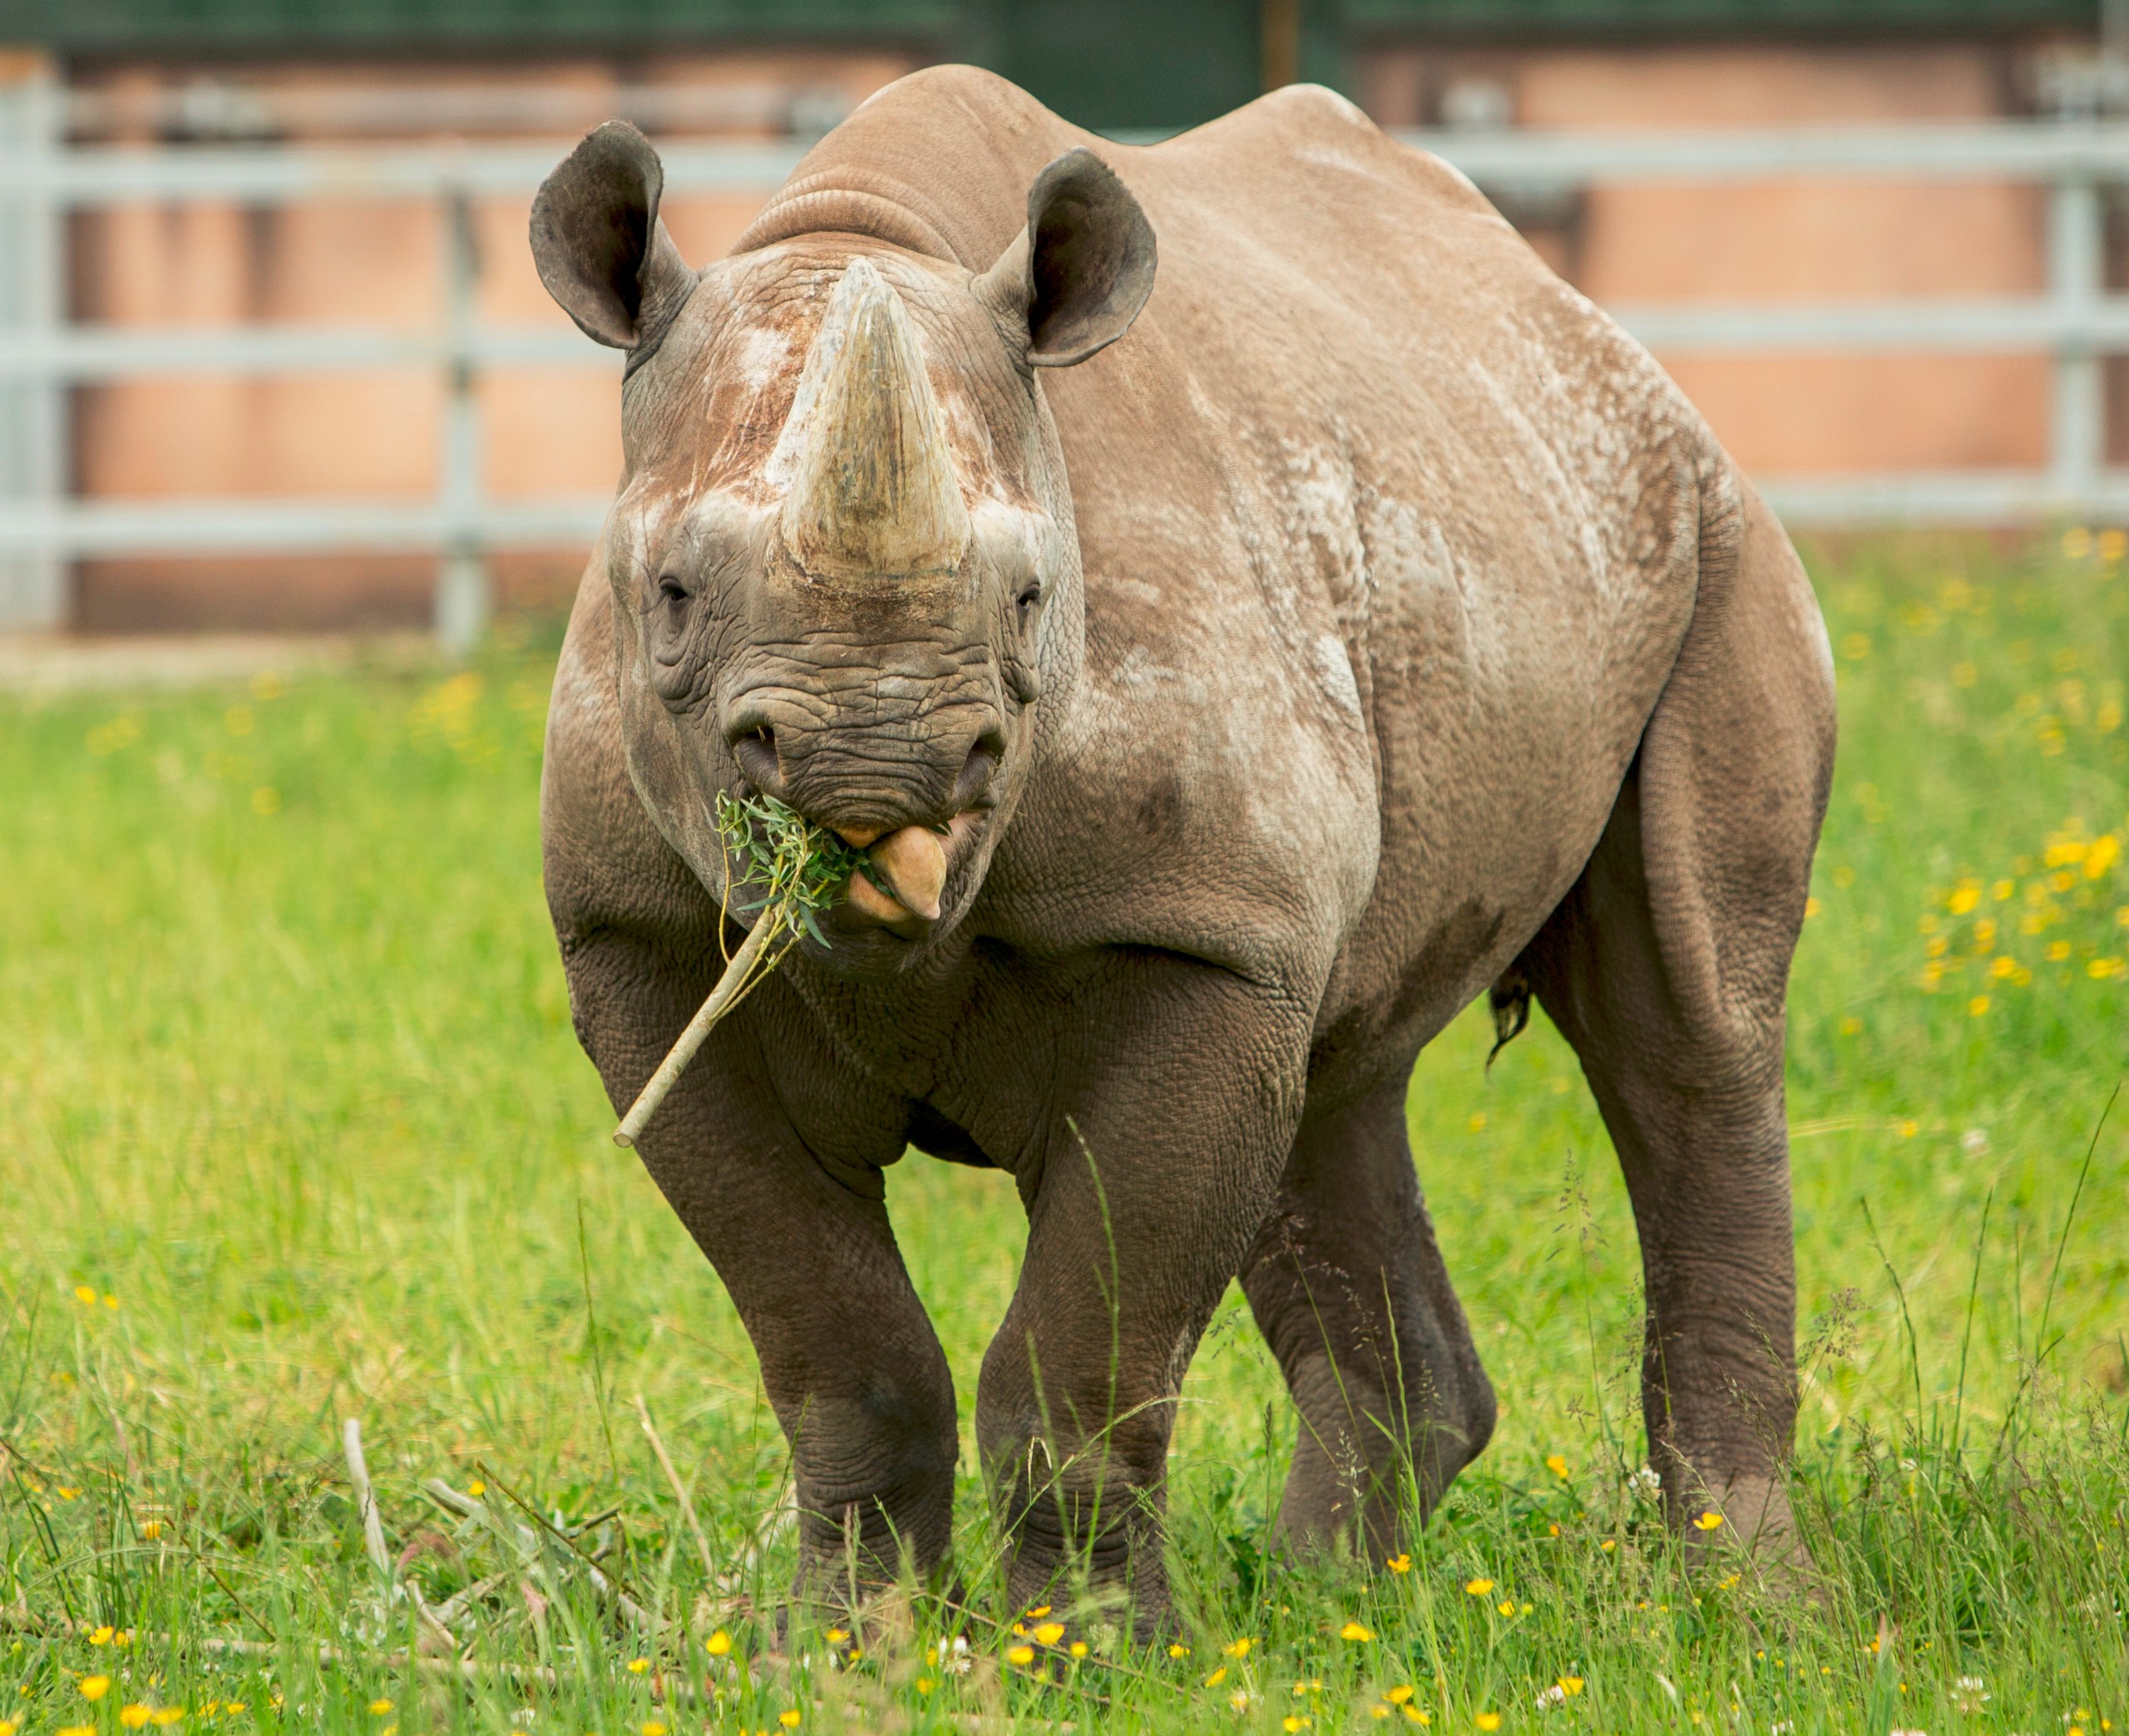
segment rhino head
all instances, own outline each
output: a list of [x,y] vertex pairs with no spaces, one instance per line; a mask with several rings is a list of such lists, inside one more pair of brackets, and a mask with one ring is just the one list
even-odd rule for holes
[[663,166],[635,128],[611,122],[589,136],[541,188],[531,224],[542,282],[588,336],[628,353],[622,403],[624,476],[600,547],[612,595],[623,734],[631,778],[659,828],[713,893],[724,890],[728,864],[712,818],[719,791],[768,792],[872,855],[832,919],[831,958],[859,968],[901,965],[967,910],[1041,747],[1044,693],[1053,714],[1079,671],[1082,629],[1078,548],[1060,443],[1037,371],[1079,363],[1122,335],[1151,291],[1154,238],[1135,200],[1087,150],[1060,156],[1032,182],[1025,230],[983,270],[852,233],[798,234],[692,272],[658,217]]

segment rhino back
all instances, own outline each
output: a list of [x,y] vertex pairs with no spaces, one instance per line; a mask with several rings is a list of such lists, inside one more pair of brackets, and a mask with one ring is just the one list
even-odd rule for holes
[[1035,782],[990,871],[984,923],[1032,951],[1139,942],[1198,954],[1321,998],[1320,1028],[1355,1021],[1422,1041],[1497,972],[1563,895],[1593,847],[1691,616],[1702,496],[1735,487],[1710,435],[1650,358],[1543,264],[1455,170],[1390,139],[1342,97],[1294,86],[1173,141],[1136,148],[1094,139],[992,74],[942,67],[888,86],[815,148],[734,251],[819,231],[862,234],[981,271],[1020,228],[1029,182],[1057,154],[1088,143],[1114,166],[1148,212],[1160,249],[1153,295],[1128,338],[1083,365],[1039,376],[1064,445],[1084,569],[1086,658],[1059,751]]

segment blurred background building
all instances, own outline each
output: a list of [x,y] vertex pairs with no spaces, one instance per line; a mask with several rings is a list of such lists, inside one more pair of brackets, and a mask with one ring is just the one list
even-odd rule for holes
[[[590,125],[625,115],[688,161],[664,215],[692,261],[727,249],[803,145],[901,72],[948,58],[991,66],[1083,126],[1134,138],[1199,123],[1297,76],[1335,85],[1386,126],[1420,130],[1467,165],[1553,265],[1602,304],[1643,312],[1649,340],[1747,469],[1830,521],[1924,514],[1978,479],[1967,520],[2107,507],[2112,467],[2129,453],[2129,403],[2109,347],[2129,348],[2108,176],[2129,155],[2112,116],[2129,104],[2129,62],[2094,0],[0,0],[0,625],[101,632],[419,625],[442,609],[468,632],[487,604],[556,603],[574,586],[598,498],[618,471],[617,367],[575,337],[540,289],[523,239],[537,173]],[[1836,173],[1796,167],[1770,138],[1786,133],[1861,153]],[[1765,160],[1708,173],[1725,134],[1754,138]],[[1819,490],[1811,479],[1905,477],[1929,486]],[[1784,309],[1835,309],[1818,348]],[[1631,142],[1642,167],[1607,168],[1605,139]],[[521,334],[472,361],[475,333]],[[1572,145],[1533,170],[1532,139]]]

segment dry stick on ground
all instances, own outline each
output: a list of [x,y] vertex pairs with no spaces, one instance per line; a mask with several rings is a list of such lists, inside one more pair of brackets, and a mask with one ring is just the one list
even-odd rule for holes
[[644,1396],[639,1392],[633,1397],[640,1422],[657,1459],[671,1487],[696,1543],[707,1579],[714,1582],[716,1576],[711,1551],[688,1492],[685,1488],[655,1425]]
[[455,1655],[461,1649],[461,1640],[427,1605],[417,1586],[400,1581],[393,1571],[383,1533],[381,1520],[363,1451],[359,1419],[351,1417],[343,1421],[343,1445],[349,1475],[362,1519],[366,1554],[386,1585],[388,1594],[395,1586],[403,1590],[416,1613],[431,1635],[447,1646]]

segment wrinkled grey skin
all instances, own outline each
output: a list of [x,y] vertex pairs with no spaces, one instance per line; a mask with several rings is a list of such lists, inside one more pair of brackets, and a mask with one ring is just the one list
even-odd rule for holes
[[[1293,1544],[1388,1554],[1489,1437],[1495,1407],[1416,1185],[1403,1103],[1419,1048],[1489,985],[1504,1025],[1535,995],[1578,1051],[1626,1170],[1647,1275],[1646,1419],[1672,1520],[1716,1504],[1745,1536],[1787,1537],[1778,1472],[1793,1426],[1793,1276],[1782,1077],[1783,998],[1833,755],[1831,667],[1812,594],[1776,521],[1650,358],[1541,264],[1466,182],[1319,89],[1288,89],[1178,141],[1137,150],[1090,139],[989,74],[942,67],[890,86],[822,143],[729,258],[693,274],[655,224],[655,160],[620,132],[596,134],[543,195],[534,234],[544,276],[587,332],[630,349],[623,489],[576,604],[555,690],[543,807],[546,881],[580,1033],[618,1109],[630,1102],[717,977],[722,858],[708,815],[716,791],[763,787],[860,839],[911,824],[951,828],[939,918],[852,905],[713,1035],[640,1142],[647,1166],[731,1292],[794,1453],[806,1586],[944,1563],[957,1442],[952,1380],[889,1227],[882,1172],[908,1147],[1011,1173],[1030,1220],[1024,1272],[979,1380],[977,1442],[1014,1537],[1010,1595],[1035,1599],[1077,1552],[1134,1595],[1142,1634],[1166,1619],[1157,1524],[1174,1393],[1213,1306],[1237,1274],[1303,1418],[1280,1522]],[[976,534],[958,573],[916,582],[810,579],[779,546],[777,443],[827,298],[859,254],[893,287],[916,325]]]

